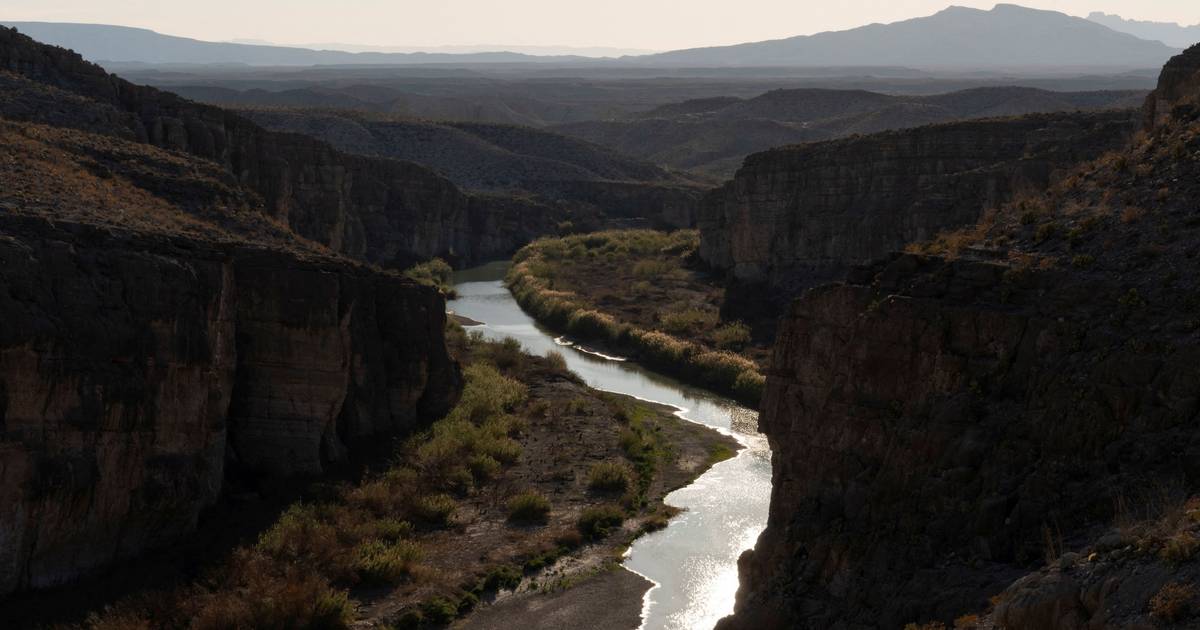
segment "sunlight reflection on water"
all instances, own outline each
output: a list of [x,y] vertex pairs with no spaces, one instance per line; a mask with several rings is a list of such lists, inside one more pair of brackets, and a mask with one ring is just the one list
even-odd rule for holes
[[484,325],[469,328],[494,339],[513,336],[530,352],[541,355],[555,349],[565,356],[569,368],[581,376],[590,386],[675,406],[682,417],[718,429],[737,438],[746,448],[736,457],[715,466],[691,485],[667,495],[667,503],[687,510],[672,520],[669,528],[640,538],[629,549],[624,566],[657,584],[646,596],[644,626],[648,630],[704,630],[732,611],[738,583],[737,560],[741,552],[752,547],[766,522],[770,491],[770,455],[765,438],[755,432],[758,414],[733,402],[644,369],[635,364],[604,357],[586,349],[570,347],[544,331],[522,311],[501,283],[507,263],[493,263],[456,274],[456,288],[459,297],[448,304],[449,309]]

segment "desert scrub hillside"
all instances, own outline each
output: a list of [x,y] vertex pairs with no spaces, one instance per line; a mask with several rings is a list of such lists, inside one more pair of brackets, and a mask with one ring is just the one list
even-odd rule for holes
[[[483,605],[500,590],[531,593],[583,582],[600,568],[613,567],[626,545],[639,534],[663,526],[673,512],[661,502],[666,493],[691,481],[718,458],[733,453],[737,443],[712,431],[674,417],[666,408],[588,389],[557,357],[541,358],[522,354],[516,342],[491,343],[468,337],[452,323],[449,343],[465,367],[466,385],[456,406],[427,430],[398,444],[392,459],[355,483],[313,485],[305,499],[286,508],[274,523],[209,570],[203,578],[180,588],[132,596],[88,618],[81,628],[254,628],[441,627]],[[618,470],[622,483],[595,484],[599,470]]]
[[630,354],[651,367],[732,396],[749,405],[757,405],[764,381],[759,368],[765,363],[768,344],[741,321],[722,321],[719,306],[724,291],[707,275],[689,266],[699,242],[698,232],[685,230],[670,233],[647,230],[624,230],[541,239],[518,251],[505,281],[522,307],[544,324],[581,340],[597,342],[616,352]]

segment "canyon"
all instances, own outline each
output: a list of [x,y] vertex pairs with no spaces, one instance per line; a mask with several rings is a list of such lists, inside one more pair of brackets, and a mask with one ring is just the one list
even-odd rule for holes
[[1170,60],[1146,108],[1147,134],[1107,158],[1083,164],[1040,194],[1002,206],[990,221],[962,232],[969,245],[958,252],[898,253],[850,270],[842,282],[814,287],[793,303],[781,323],[762,408],[761,427],[772,445],[774,482],[769,523],[756,548],[742,557],[737,612],[717,626],[723,630],[771,627],[893,627],[969,617],[969,627],[1122,628],[1149,625],[1161,614],[1152,596],[1196,576],[1195,554],[1170,552],[1172,540],[1195,541],[1195,533],[1143,533],[1126,522],[1194,512],[1183,506],[1200,479],[1200,443],[1195,435],[1200,351],[1194,314],[1196,285],[1176,271],[1194,265],[1200,142],[1196,81],[1200,74],[1200,46]]

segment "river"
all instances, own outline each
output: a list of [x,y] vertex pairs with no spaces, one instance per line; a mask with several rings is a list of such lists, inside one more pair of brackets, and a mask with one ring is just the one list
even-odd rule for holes
[[669,505],[685,508],[666,529],[638,538],[628,552],[623,566],[651,580],[656,585],[647,593],[643,608],[643,628],[647,630],[706,630],[732,611],[738,583],[737,559],[743,551],[752,547],[766,524],[771,484],[770,454],[765,438],[756,432],[757,414],[723,397],[689,386],[629,362],[588,352],[545,330],[524,313],[501,282],[509,263],[498,262],[458,272],[454,278],[458,297],[448,303],[449,310],[483,324],[467,328],[493,339],[516,338],[529,353],[543,355],[555,349],[565,356],[569,368],[596,389],[620,393],[677,407],[679,416],[734,436],[744,447],[737,456],[713,467],[690,485],[666,496]]

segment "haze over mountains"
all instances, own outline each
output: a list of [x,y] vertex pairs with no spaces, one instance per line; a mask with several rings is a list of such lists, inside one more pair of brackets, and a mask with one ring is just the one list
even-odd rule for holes
[[537,63],[555,65],[614,65],[664,67],[757,67],[768,66],[841,67],[880,66],[883,59],[890,65],[942,70],[1031,70],[1157,67],[1178,50],[1159,41],[1150,41],[1113,30],[1096,22],[1055,12],[1001,4],[989,11],[954,6],[929,16],[888,24],[873,24],[853,29],[778,40],[599,60],[575,55],[536,56],[512,52],[492,52],[467,54],[358,52],[210,42],[164,35],[143,29],[101,25],[23,22],[6,23],[41,41],[73,49],[93,61],[163,64],[236,64],[284,66],[309,65],[514,64]]
[[1188,26],[1167,22],[1141,21],[1124,18],[1118,15],[1107,14],[1102,12],[1094,12],[1089,15],[1088,19],[1117,31],[1131,34],[1142,39],[1159,41],[1173,47],[1186,48],[1200,41],[1200,24]]

